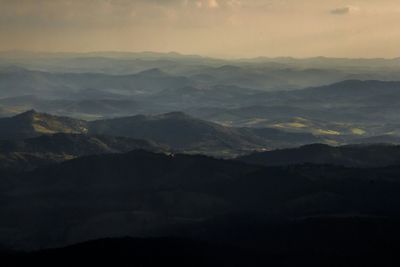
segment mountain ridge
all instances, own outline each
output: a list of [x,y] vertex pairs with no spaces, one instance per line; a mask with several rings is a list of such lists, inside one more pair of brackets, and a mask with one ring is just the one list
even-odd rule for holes
[[0,170],[19,171],[29,170],[59,162],[62,162],[82,156],[115,153],[124,153],[133,150],[144,150],[162,153],[169,153],[169,148],[147,140],[139,140],[121,137],[100,136],[98,135],[92,136],[80,134],[56,133],[51,135],[43,135],[36,137],[20,140],[0,140]]
[[138,115],[93,121],[76,120],[68,117],[60,117],[31,110],[13,117],[0,119],[0,139],[23,139],[38,136],[44,134],[52,134],[60,132],[93,135],[103,135],[128,137],[138,139],[148,139],[169,146],[173,149],[190,153],[213,154],[219,156],[228,157],[248,151],[263,149],[274,146],[274,141],[279,141],[279,145],[293,146],[302,142],[311,143],[318,139],[314,136],[294,133],[285,133],[278,130],[242,128],[229,127],[192,117],[182,112],[172,112],[155,115]]
[[311,144],[297,148],[281,149],[255,153],[237,158],[238,161],[254,164],[258,164],[266,166],[279,166],[303,164],[327,164],[351,167],[382,167],[400,164],[400,145],[384,144],[355,144],[335,147],[324,144]]

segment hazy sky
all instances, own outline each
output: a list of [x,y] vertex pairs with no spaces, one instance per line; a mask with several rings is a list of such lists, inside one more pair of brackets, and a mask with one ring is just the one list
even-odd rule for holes
[[315,56],[358,57],[400,57],[400,0],[205,0],[0,0],[0,50],[17,49],[47,51],[151,51],[175,51],[183,53],[225,57],[290,56],[302,57]]

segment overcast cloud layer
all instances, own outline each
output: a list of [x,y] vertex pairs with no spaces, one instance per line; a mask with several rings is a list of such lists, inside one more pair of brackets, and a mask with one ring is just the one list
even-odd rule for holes
[[215,0],[20,0],[0,0],[0,50],[19,49],[41,51],[97,51],[101,50],[132,51],[174,51],[185,53],[224,57],[285,56],[307,57],[312,56],[359,57],[398,57],[400,49],[400,2],[396,0]]

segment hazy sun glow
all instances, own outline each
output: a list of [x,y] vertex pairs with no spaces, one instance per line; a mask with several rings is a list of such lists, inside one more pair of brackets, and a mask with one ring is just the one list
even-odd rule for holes
[[224,57],[285,56],[307,57],[312,56],[361,57],[399,57],[400,37],[400,4],[398,0],[207,0],[0,0],[0,50],[69,51],[117,50],[122,51],[174,51],[185,53]]

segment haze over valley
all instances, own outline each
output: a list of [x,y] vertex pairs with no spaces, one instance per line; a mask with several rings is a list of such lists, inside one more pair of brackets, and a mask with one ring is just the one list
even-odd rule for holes
[[369,1],[184,0],[153,1],[98,0],[94,1],[0,0],[0,179],[0,262],[14,265],[69,266],[104,264],[117,266],[398,266],[400,207],[400,104],[399,6],[395,0]]

